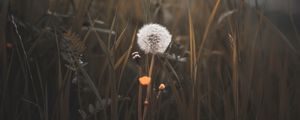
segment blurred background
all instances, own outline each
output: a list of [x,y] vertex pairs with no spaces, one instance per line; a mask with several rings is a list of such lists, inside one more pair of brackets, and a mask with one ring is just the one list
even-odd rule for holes
[[[298,0],[153,0],[0,0],[0,120],[138,120],[138,77],[147,74],[151,55],[143,53],[136,44],[136,33],[144,24],[157,23],[166,27],[172,35],[172,41],[165,54],[156,55],[153,68],[151,92],[147,114],[143,118],[147,120],[300,120],[300,113],[300,38],[299,34],[300,24],[300,9],[296,9],[300,3]],[[133,59],[131,54],[136,51],[140,53],[141,58],[139,64]],[[162,82],[167,87],[160,91],[158,87]],[[142,88],[144,96],[146,88]]]

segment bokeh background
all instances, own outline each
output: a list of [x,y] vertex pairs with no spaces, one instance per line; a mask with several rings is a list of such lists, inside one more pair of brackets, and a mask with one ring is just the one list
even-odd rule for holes
[[[166,27],[172,35],[172,41],[165,54],[155,56],[152,79],[152,92],[149,102],[147,114],[143,119],[152,120],[300,120],[300,38],[299,34],[300,22],[300,9],[296,9],[300,4],[299,0],[151,0],[0,0],[0,120],[138,120],[138,77],[147,74],[151,55],[145,54],[138,47],[136,43],[136,33],[142,25],[150,23],[158,23]],[[139,51],[141,58],[139,63],[132,59],[131,52]],[[158,98],[158,85],[161,83],[167,84],[165,90],[161,91]]]

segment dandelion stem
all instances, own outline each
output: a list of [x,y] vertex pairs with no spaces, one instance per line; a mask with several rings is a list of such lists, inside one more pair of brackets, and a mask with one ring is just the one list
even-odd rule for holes
[[[154,59],[155,55],[153,54],[152,54],[150,66],[149,71],[149,76],[152,80],[152,75],[153,71],[152,73],[154,64]],[[145,99],[145,103],[146,101],[149,102],[149,98],[151,94],[152,82],[147,86],[147,94]],[[148,105],[145,105],[143,115],[143,120],[144,120],[147,114]]]
[[152,54],[150,66],[149,73],[149,77],[152,77],[152,73],[154,62],[154,56],[156,55]]
[[142,107],[142,87],[143,86],[139,85],[138,99],[138,120],[142,120],[142,109],[141,111]]
[[158,93],[156,97],[156,99],[158,99],[161,93],[161,91],[158,91]]
[[[138,120],[142,120],[142,86],[143,85],[139,84],[138,97]],[[142,67],[139,65],[138,64],[139,76],[141,76],[142,72]]]

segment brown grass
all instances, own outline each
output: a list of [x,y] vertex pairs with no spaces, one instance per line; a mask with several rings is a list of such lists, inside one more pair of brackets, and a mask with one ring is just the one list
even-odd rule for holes
[[[0,119],[11,120],[81,120],[198,120],[296,120],[300,119],[300,86],[300,60],[299,53],[300,47],[298,17],[297,13],[271,12],[260,6],[252,7],[243,1],[233,0],[224,1],[218,0],[211,1],[206,0],[67,0],[1,0],[0,6]],[[152,22],[158,23],[167,27],[172,34],[172,42],[166,53],[170,56],[144,54],[136,45],[136,32],[144,24]],[[152,79],[151,84],[146,88],[140,86],[137,79],[143,75],[149,75]],[[138,63],[129,56],[135,51],[139,51],[141,59]],[[161,82],[167,86],[164,90],[157,90]],[[177,61],[176,57],[187,58],[185,62]],[[148,105],[143,104],[144,99],[149,101]]]

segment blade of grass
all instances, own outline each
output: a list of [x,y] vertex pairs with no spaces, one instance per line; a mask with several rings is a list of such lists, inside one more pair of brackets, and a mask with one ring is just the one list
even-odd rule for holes
[[197,115],[197,113],[192,113],[194,112],[198,112],[195,110],[193,110],[197,107],[194,105],[196,101],[197,103],[196,96],[197,98],[196,92],[197,94],[197,84],[196,75],[197,68],[196,55],[195,36],[193,24],[191,13],[190,11],[188,12],[189,18],[188,17],[189,23],[189,39],[190,61],[190,66],[189,64],[190,72],[190,79],[192,80],[192,84],[191,91],[192,89],[191,95],[190,104],[188,104],[188,109],[186,109],[190,112],[188,112],[191,116],[189,117],[194,118],[194,115]]
[[99,101],[103,100],[102,99],[99,92],[98,91],[98,90],[94,83],[86,71],[81,67],[80,66],[80,70],[83,75],[87,81],[87,83],[88,83],[90,87],[93,91]]
[[[6,97],[4,96],[7,96],[7,91],[9,82],[10,74],[11,74],[13,61],[11,60],[8,65],[6,69],[7,71],[5,74],[4,72],[2,73],[7,75],[3,75],[3,81],[2,83],[3,87],[1,91],[2,93],[1,97],[2,95],[1,102],[1,106],[6,106],[4,105],[5,103],[5,99]],[[5,107],[1,107],[0,110],[1,108],[1,113],[4,113],[5,109]],[[14,59],[14,53],[12,53],[10,57],[10,59]],[[3,67],[5,67],[4,65]]]
[[211,25],[216,15],[216,13],[220,5],[221,0],[216,0],[216,2],[212,11],[208,19],[207,25],[206,25],[203,36],[202,35],[202,40],[199,48],[197,52],[198,55],[196,59],[198,61],[200,59],[202,50],[203,50],[205,43],[207,39],[208,34],[211,27]]
[[[110,32],[108,37],[108,42],[107,43],[108,49],[113,49],[109,46],[111,46],[111,41],[112,33]],[[115,25],[116,17],[116,12],[112,21],[111,28],[110,26],[110,31],[114,31],[113,30],[113,29]],[[110,51],[111,53],[111,50]]]
[[295,48],[289,41],[289,39],[285,36],[283,32],[279,31],[281,30],[277,28],[279,27],[275,27],[277,26],[275,25],[264,15],[263,14],[261,11],[257,10],[256,9],[256,13],[261,16],[263,20],[271,26],[271,28],[274,28],[271,30],[274,30],[274,32],[278,33],[281,37],[283,41],[287,44],[292,51],[293,52],[298,56],[299,56],[299,53]]
[[190,42],[189,41],[190,45],[189,48],[190,46],[190,76],[194,83],[196,83],[196,69],[197,69],[195,65],[196,65],[196,53],[195,48],[196,50],[195,43],[195,35],[193,25],[192,17],[190,12],[190,10],[188,14],[189,16],[189,34],[190,40],[189,38]]
[[239,120],[239,91],[238,87],[239,89],[238,73],[238,63],[237,50],[237,46],[236,37],[232,36],[230,35],[232,34],[228,34],[229,36],[229,40],[231,44],[232,60],[232,80],[233,86],[232,84],[233,89],[233,93],[235,104],[235,109],[236,117],[235,119]]
[[110,51],[116,50],[119,46],[123,37],[126,30],[127,30],[128,24],[128,22],[125,27],[120,34],[117,39],[116,42],[115,42],[113,47]]
[[[136,27],[133,33],[130,45],[125,55],[127,56],[124,57],[123,64],[121,69],[121,73],[119,79],[118,90],[121,84],[121,79],[123,75],[125,67],[126,66],[130,55],[132,50],[135,39],[136,34],[137,30],[137,29]],[[118,61],[120,61],[119,59]],[[117,66],[116,64],[115,66]]]

